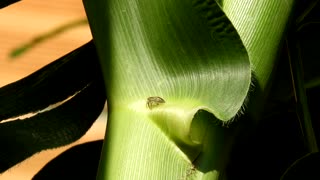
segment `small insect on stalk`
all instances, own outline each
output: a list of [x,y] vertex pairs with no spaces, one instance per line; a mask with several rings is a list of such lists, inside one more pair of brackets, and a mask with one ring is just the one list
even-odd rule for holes
[[191,178],[191,176],[193,176],[196,172],[196,167],[192,164],[190,168],[188,169],[186,174],[186,178]]
[[188,168],[184,176],[183,176],[179,179],[177,180],[188,180],[194,177],[192,176],[195,175],[196,171],[196,169],[195,165],[192,164],[191,167]]
[[147,102],[146,104],[149,109],[151,109],[161,104],[165,103],[165,100],[160,97],[156,96],[151,96],[153,97],[149,97],[147,98]]

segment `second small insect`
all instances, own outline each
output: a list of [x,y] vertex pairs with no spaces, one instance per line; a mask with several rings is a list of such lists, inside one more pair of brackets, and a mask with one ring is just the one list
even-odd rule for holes
[[151,96],[153,97],[149,97],[147,98],[147,102],[146,104],[149,109],[151,109],[161,104],[165,103],[165,100],[158,96]]

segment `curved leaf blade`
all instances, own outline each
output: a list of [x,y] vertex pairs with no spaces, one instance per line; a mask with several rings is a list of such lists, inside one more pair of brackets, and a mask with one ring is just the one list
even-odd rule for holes
[[290,20],[296,1],[292,0],[281,1],[275,0],[264,1],[254,0],[245,1],[237,0],[221,0],[223,4],[223,9],[237,30],[248,52],[252,66],[252,71],[254,71],[257,80],[257,84],[262,92],[268,91],[268,87],[267,84],[276,64],[279,49],[283,42],[285,33],[290,21]]
[[82,89],[95,78],[101,76],[100,71],[99,63],[95,47],[92,41],[49,64],[39,70],[24,78],[0,88],[0,121],[29,113],[35,113],[46,108],[50,105],[60,102],[70,97]]
[[13,121],[2,123],[0,125],[0,142],[1,146],[0,151],[0,172],[4,171],[16,164],[22,161],[28,157],[42,150],[53,148],[68,144],[80,138],[91,126],[100,114],[104,106],[105,100],[105,94],[102,81],[94,81],[72,98],[61,105],[49,111],[44,112],[23,120],[19,119]]
[[[102,111],[106,100],[105,89],[94,44],[91,42],[72,52],[23,79],[8,85],[4,87],[0,88],[0,117],[4,120],[10,118],[10,120],[0,123],[0,173],[34,154],[42,150],[57,147],[68,144],[78,139],[85,134]],[[35,113],[23,119],[13,119],[13,118],[27,113]],[[51,109],[46,107],[55,103],[61,103]]]

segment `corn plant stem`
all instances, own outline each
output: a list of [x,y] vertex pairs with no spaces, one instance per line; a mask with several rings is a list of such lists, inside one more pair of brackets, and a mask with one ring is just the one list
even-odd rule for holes
[[315,135],[312,124],[311,116],[309,110],[303,76],[303,72],[302,67],[300,49],[299,44],[295,40],[293,35],[289,35],[289,37],[286,41],[287,48],[288,52],[289,62],[292,79],[293,86],[295,98],[297,106],[297,112],[300,123],[302,127],[301,127],[304,138],[306,145],[310,152],[319,152],[318,148]]

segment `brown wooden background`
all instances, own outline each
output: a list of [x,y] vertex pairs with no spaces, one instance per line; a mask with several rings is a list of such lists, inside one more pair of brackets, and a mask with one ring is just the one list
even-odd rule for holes
[[[0,10],[0,87],[24,77],[54,60],[78,47],[87,42],[92,38],[88,25],[77,26],[53,37],[37,45],[29,51],[18,57],[13,59],[9,57],[10,52],[14,49],[30,41],[34,38],[40,35],[48,32],[60,26],[86,17],[81,0],[25,0]],[[105,131],[106,113],[103,113],[102,116],[87,133],[84,137],[71,145],[53,150],[44,151],[28,159],[22,163],[15,166],[8,171],[0,175],[0,180],[28,180],[51,159],[73,145],[97,139],[102,139]]]

